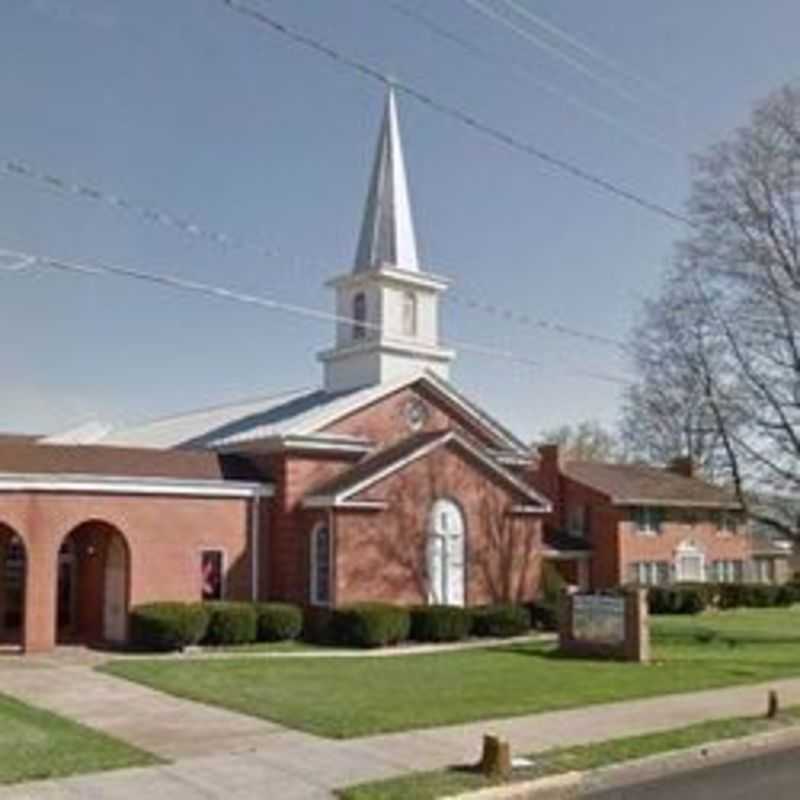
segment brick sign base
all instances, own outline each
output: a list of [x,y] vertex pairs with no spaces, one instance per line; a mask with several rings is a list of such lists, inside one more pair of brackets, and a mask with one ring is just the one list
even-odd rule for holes
[[648,664],[650,657],[649,618],[646,589],[632,589],[614,596],[580,594],[565,592],[560,596],[558,617],[559,627],[559,649],[563,654],[580,657],[597,657],[612,658]]

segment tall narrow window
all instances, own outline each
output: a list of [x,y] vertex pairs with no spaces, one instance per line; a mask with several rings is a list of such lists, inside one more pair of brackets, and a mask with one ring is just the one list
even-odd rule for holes
[[402,332],[404,336],[413,337],[417,336],[417,299],[415,293],[406,291],[403,295],[402,320]]
[[328,605],[331,601],[331,543],[330,530],[326,524],[320,523],[313,529],[311,537],[311,553],[310,586],[311,602],[316,605]]
[[202,600],[207,601],[215,601],[222,600],[224,596],[224,555],[222,551],[217,549],[202,550],[201,560]]
[[352,336],[353,340],[359,340],[365,338],[366,334],[366,297],[363,292],[359,292],[354,296],[352,306],[352,315],[353,319]]

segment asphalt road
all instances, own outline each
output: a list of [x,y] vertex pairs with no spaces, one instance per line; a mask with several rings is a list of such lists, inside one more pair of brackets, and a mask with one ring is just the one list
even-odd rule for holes
[[694,771],[674,774],[658,780],[584,795],[592,800],[798,800],[800,796],[800,748],[773,751],[758,756]]

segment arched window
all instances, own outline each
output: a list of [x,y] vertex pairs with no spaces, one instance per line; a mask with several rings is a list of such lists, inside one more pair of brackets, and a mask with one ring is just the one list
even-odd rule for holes
[[413,337],[417,335],[417,298],[415,293],[409,291],[403,293],[402,320],[402,332],[404,336]]
[[352,315],[353,319],[352,336],[353,340],[359,340],[365,338],[366,332],[366,297],[363,292],[359,292],[354,296],[352,306]]
[[332,552],[330,530],[326,523],[319,523],[314,528],[311,535],[310,560],[310,595],[311,603],[315,605],[329,605],[331,601],[331,556]]
[[427,567],[429,591],[429,601],[434,604],[463,606],[465,601],[465,523],[463,514],[459,506],[450,499],[442,498],[433,503],[429,517],[427,553]]
[[702,550],[696,545],[694,541],[685,541],[678,545],[675,552],[675,580],[679,582],[683,581],[696,582],[701,582],[705,581],[705,556]]

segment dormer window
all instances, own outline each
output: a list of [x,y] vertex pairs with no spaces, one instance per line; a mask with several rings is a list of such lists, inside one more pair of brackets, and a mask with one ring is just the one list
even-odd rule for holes
[[417,298],[414,292],[407,291],[403,294],[402,317],[402,332],[404,336],[413,337],[417,336]]
[[660,532],[663,519],[663,509],[655,507],[644,506],[635,509],[634,518],[638,533],[646,535],[656,535]]
[[363,292],[359,292],[354,296],[352,306],[352,316],[353,320],[352,335],[353,340],[360,340],[366,338],[366,297]]

